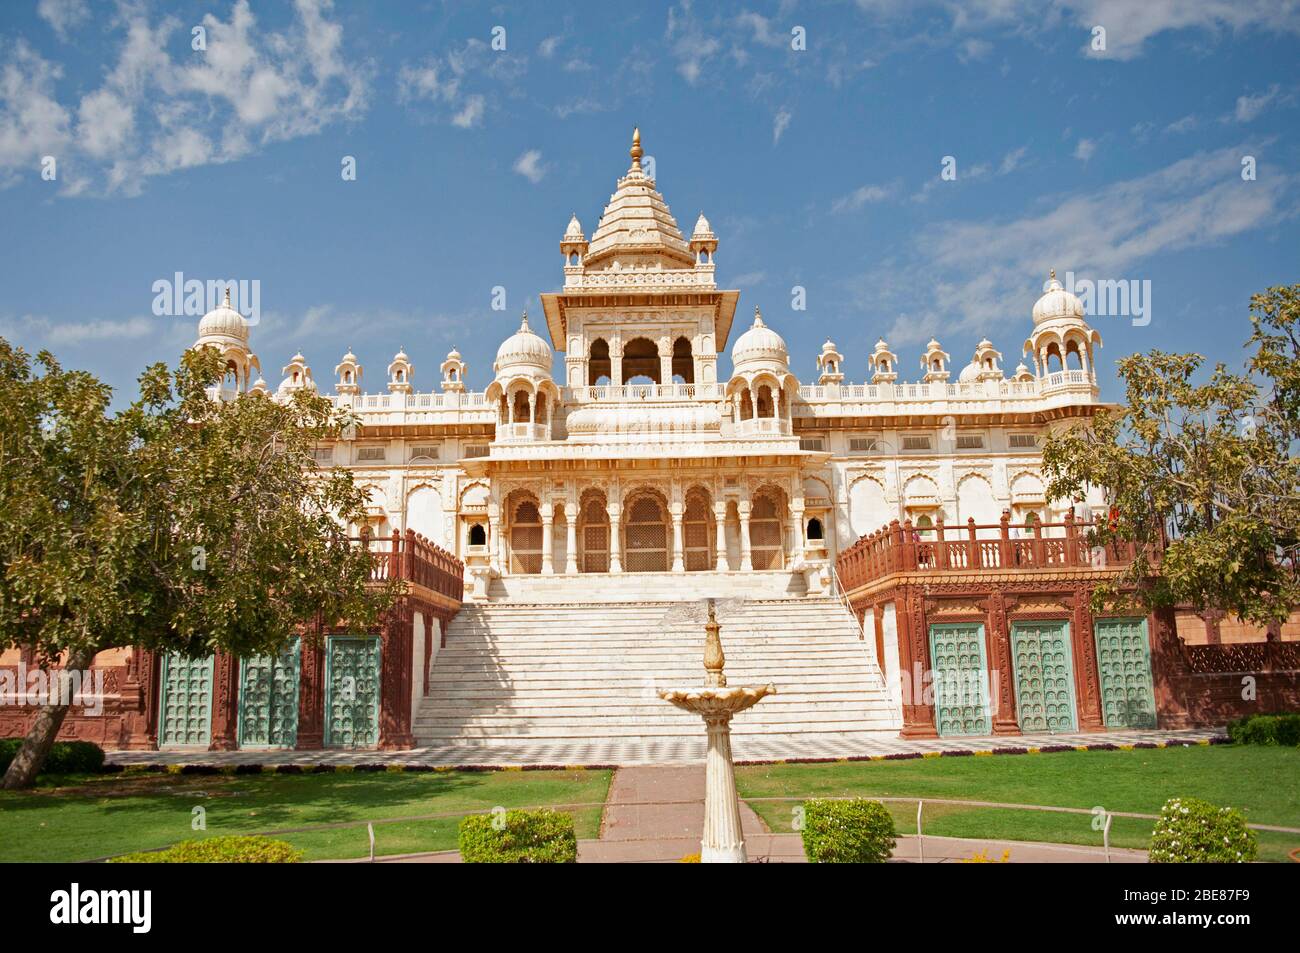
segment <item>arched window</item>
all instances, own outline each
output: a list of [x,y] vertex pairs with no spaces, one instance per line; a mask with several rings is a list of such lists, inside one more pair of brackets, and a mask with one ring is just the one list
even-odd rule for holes
[[699,487],[688,490],[683,518],[683,559],[687,571],[705,571],[713,569],[715,565],[714,545],[716,538],[713,513],[708,493]]
[[596,385],[603,377],[607,383],[612,381],[612,368],[608,342],[598,337],[590,345],[588,369],[588,380]]
[[522,389],[515,391],[513,398],[513,411],[512,420],[516,423],[527,423],[529,420],[529,405],[527,392]]
[[[622,369],[623,383],[661,383],[661,368],[658,347],[654,342],[646,338],[635,338],[626,344],[623,351]],[[637,381],[636,378],[644,378],[644,381]]]
[[524,500],[517,505],[512,522],[510,537],[511,556],[510,566],[512,573],[537,574],[541,572],[543,529],[539,512],[536,503],[531,500]]
[[668,570],[668,531],[669,525],[666,511],[658,496],[648,494],[635,498],[627,509],[625,521],[625,559],[626,569],[631,572],[664,572]]
[[585,573],[603,573],[609,571],[609,558],[610,528],[605,498],[596,492],[582,500],[577,528],[578,538],[581,548],[579,562],[581,571]]
[[783,568],[784,562],[782,518],[784,507],[769,495],[763,493],[754,500],[749,523],[751,548],[751,562],[754,570],[770,570]]
[[927,514],[922,514],[915,520],[914,525],[921,540],[927,540],[931,538],[931,530],[934,524],[932,518]]
[[672,355],[672,365],[671,369],[674,381],[679,380],[683,383],[690,384],[694,383],[694,365],[691,342],[684,336],[678,338],[674,341]]
[[824,537],[823,527],[820,519],[814,517],[808,520],[806,531],[806,536],[808,540],[822,541]]
[[770,418],[775,416],[773,397],[771,387],[763,383],[758,389],[756,395],[756,415],[760,418]]
[[483,524],[475,523],[470,526],[468,537],[468,544],[473,547],[486,546],[486,532]]

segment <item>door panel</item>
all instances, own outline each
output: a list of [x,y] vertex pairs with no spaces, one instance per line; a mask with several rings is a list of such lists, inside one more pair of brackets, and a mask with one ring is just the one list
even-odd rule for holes
[[1023,732],[1059,732],[1076,730],[1071,646],[1068,621],[1049,621],[1012,622],[1011,637],[1015,677],[1018,723]]
[[939,735],[982,735],[991,732],[988,677],[984,649],[984,625],[973,624],[935,624],[930,626],[935,721]]
[[1104,722],[1106,728],[1155,728],[1157,724],[1151,669],[1147,622],[1142,618],[1096,619],[1095,630]]

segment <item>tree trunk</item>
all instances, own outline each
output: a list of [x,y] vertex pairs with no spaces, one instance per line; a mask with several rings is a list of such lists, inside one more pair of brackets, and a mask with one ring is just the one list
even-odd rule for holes
[[[41,706],[21,746],[9,766],[0,785],[4,789],[18,789],[32,786],[53,745],[70,707],[72,699],[65,694],[61,683],[57,697],[59,704],[48,704]],[[59,679],[61,671],[87,670],[95,654],[88,650],[79,650],[69,653],[63,670],[53,670],[50,674],[52,679]]]

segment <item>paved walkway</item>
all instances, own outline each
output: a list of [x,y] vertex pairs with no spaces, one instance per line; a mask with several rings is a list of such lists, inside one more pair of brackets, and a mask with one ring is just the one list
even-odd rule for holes
[[[259,764],[269,765],[364,764],[375,763],[441,767],[470,766],[613,766],[701,764],[704,757],[704,739],[699,737],[664,746],[595,739],[569,744],[522,744],[515,746],[459,745],[396,751],[350,750],[246,750],[227,752],[196,750],[110,752],[107,759],[114,764]],[[794,736],[732,736],[737,763],[878,758],[953,751],[986,751],[1057,747],[1189,744],[1202,743],[1224,734],[1223,729],[1192,729],[1175,731],[1133,730],[905,740],[891,732],[867,739],[848,740],[820,737],[814,742]]]
[[[685,856],[699,853],[703,824],[705,768],[700,766],[622,767],[614,775],[606,802],[599,839],[579,841],[578,862],[593,863],[678,863]],[[1007,850],[1009,863],[1106,863],[1108,858],[1100,848],[1015,841],[980,840],[908,835],[898,837],[893,859],[897,862],[954,863],[979,853],[998,861]],[[757,814],[742,801],[740,806],[743,833],[750,862],[806,863],[801,838],[797,834],[769,832]],[[380,857],[379,863],[459,863],[457,851]],[[1109,861],[1117,863],[1145,863],[1145,851],[1111,849]]]

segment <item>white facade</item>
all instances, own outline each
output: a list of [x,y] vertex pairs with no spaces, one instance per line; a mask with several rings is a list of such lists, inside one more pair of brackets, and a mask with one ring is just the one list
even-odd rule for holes
[[[524,315],[519,330],[501,345],[486,389],[469,390],[466,365],[455,350],[442,362],[440,390],[423,393],[413,384],[414,361],[399,349],[380,393],[361,392],[362,369],[351,352],[336,366],[332,401],[352,408],[363,422],[356,434],[323,452],[321,462],[347,466],[371,493],[370,525],[377,534],[412,528],[466,560],[475,596],[485,598],[495,577],[634,573],[799,573],[813,592],[827,588],[829,560],[856,538],[898,518],[929,526],[942,514],[945,524],[996,523],[1005,508],[1020,522],[1032,513],[1049,521],[1059,514],[1044,497],[1037,440],[1050,427],[1099,408],[1093,352],[1101,337],[1085,323],[1080,302],[1054,281],[1033,309],[1033,330],[1022,351],[1031,360],[1006,378],[992,343],[983,340],[968,364],[957,367],[936,340],[902,364],[882,339],[870,355],[844,358],[828,340],[814,368],[791,369],[784,340],[755,310],[730,348],[730,374],[721,369],[740,295],[715,285],[716,236],[702,213],[686,239],[641,164],[640,140],[634,136],[631,166],[620,179],[590,242],[575,215],[562,236],[563,290],[541,295],[549,344]],[[247,388],[255,362],[248,340],[221,312],[205,317],[199,344],[220,345],[233,371],[225,392]],[[302,355],[294,355],[277,393],[317,385]],[[922,366],[919,382],[899,379],[909,360]],[[849,383],[855,364],[871,383]]]

